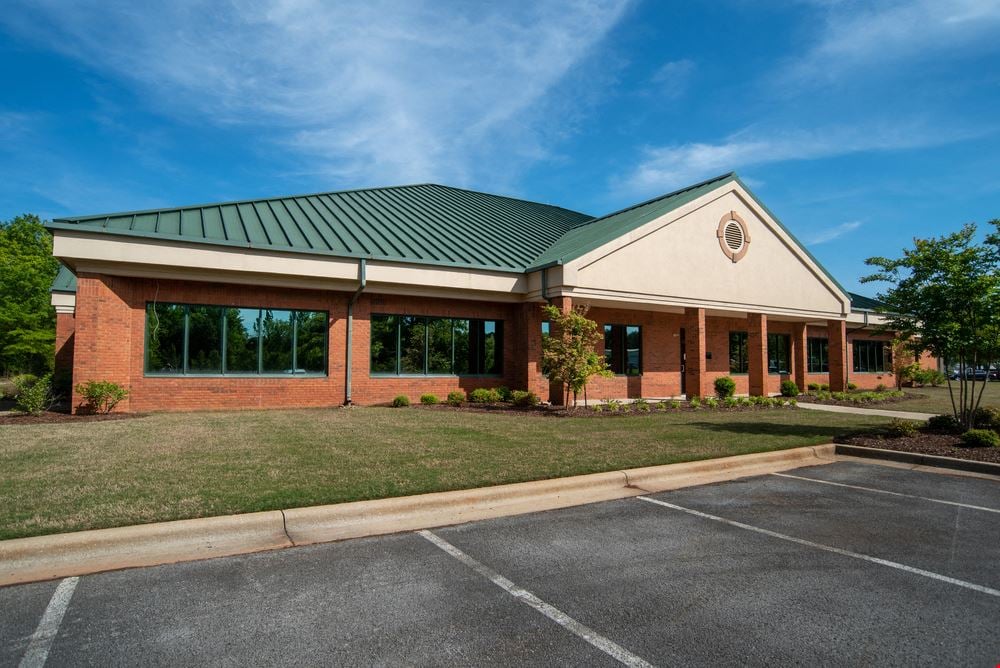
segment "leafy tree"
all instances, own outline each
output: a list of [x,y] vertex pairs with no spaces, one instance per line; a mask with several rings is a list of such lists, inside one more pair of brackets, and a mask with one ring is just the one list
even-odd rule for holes
[[978,390],[975,375],[968,377],[965,370],[995,364],[1000,356],[1000,219],[990,223],[995,230],[980,243],[976,242],[976,226],[968,223],[958,232],[931,239],[914,239],[914,246],[897,259],[871,257],[865,262],[879,270],[863,278],[861,282],[887,282],[893,287],[877,296],[886,305],[879,309],[886,319],[885,329],[898,331],[901,339],[907,342],[914,356],[926,351],[943,360],[958,364],[959,376],[957,395],[950,379],[948,383],[954,416],[965,429],[971,428],[987,381],[983,380]]
[[562,384],[564,388],[564,405],[568,405],[571,392],[574,404],[580,391],[586,392],[586,386],[591,377],[596,375],[608,377],[612,375],[603,356],[598,354],[595,349],[604,340],[597,323],[586,318],[587,306],[579,306],[565,313],[555,306],[547,305],[542,307],[550,323],[550,334],[542,339],[542,371],[550,381]]
[[52,255],[52,238],[36,215],[27,214],[0,223],[0,373],[9,374],[24,372],[43,373],[52,370],[54,361],[55,316],[50,304],[50,288],[60,265]]

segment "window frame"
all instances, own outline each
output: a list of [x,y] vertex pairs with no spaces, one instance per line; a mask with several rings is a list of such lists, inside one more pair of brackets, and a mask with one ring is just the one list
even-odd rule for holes
[[[775,376],[787,376],[792,374],[791,336],[789,334],[768,332],[767,337],[767,361],[768,375]],[[773,337],[776,342],[777,340],[783,341],[783,346],[775,346],[776,349],[784,348],[784,354],[783,359],[786,371],[781,372],[781,364],[777,364],[778,371],[771,371],[772,347],[771,342]]]
[[[329,377],[329,347],[330,343],[329,328],[329,311],[320,309],[301,309],[225,304],[227,305],[199,303],[146,301],[144,312],[143,376],[152,378],[173,377],[198,378],[315,378]],[[150,370],[150,331],[149,322],[150,308],[158,305],[184,308],[183,329],[182,371],[163,372]],[[220,308],[219,325],[221,329],[220,344],[220,372],[193,372],[189,370],[190,312],[191,307]],[[231,309],[257,310],[257,371],[244,371],[230,372],[227,368],[227,347],[228,341],[227,312]],[[266,310],[277,311],[288,311],[292,313],[292,333],[290,341],[292,366],[292,373],[263,372],[263,336],[260,330],[262,319],[261,313]],[[322,313],[325,321],[322,358],[324,363],[323,371],[310,371],[296,374],[298,349],[298,319],[296,315],[301,312]]]
[[[807,374],[824,374],[829,373],[829,338],[825,337],[807,337]],[[816,355],[819,360],[818,366],[813,364],[813,349],[814,345],[821,346]]]
[[[884,374],[892,372],[892,352],[890,342],[881,340],[861,339],[853,339],[852,344],[852,373],[873,374]],[[866,362],[876,361],[875,368],[861,369],[859,348],[863,346],[869,350],[864,356]],[[875,350],[880,350],[880,355]]]
[[[369,318],[395,318],[396,336],[395,371],[373,371],[371,352],[371,327],[369,335],[369,378],[501,378],[504,374],[504,320],[499,318],[482,318],[386,313],[372,313]],[[494,356],[499,358],[497,371],[489,373],[454,373],[456,352],[455,321],[466,321],[470,323],[468,334],[470,348],[474,339],[472,322],[492,322],[496,325],[493,334],[495,343]],[[424,341],[423,373],[401,372],[402,366],[402,321],[405,318],[423,319]],[[451,322],[451,373],[427,373],[429,353],[430,325],[431,320],[446,320]]]
[[[748,331],[733,330],[729,332],[729,375],[748,375],[749,371],[749,362]],[[742,357],[742,365],[745,370],[739,371],[733,371],[733,351],[734,339],[738,347],[740,338],[742,338],[742,346],[741,353],[743,354],[736,357]]]
[[[643,373],[643,327],[637,324],[603,323],[602,330],[605,339],[604,350],[605,363],[615,376],[628,377],[641,377]],[[610,326],[614,338],[614,328],[620,328],[620,335],[618,343],[621,347],[621,353],[622,371],[616,371],[612,363],[614,352],[611,353],[611,359],[609,359],[607,344],[608,332]],[[631,327],[638,330],[639,343],[638,350],[638,361],[636,373],[628,373],[628,331]]]

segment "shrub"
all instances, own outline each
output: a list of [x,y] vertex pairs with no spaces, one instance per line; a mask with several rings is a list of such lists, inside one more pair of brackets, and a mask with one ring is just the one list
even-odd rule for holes
[[15,389],[15,409],[33,415],[39,415],[52,407],[57,400],[53,393],[50,374],[37,378],[29,374],[25,374],[14,379]]
[[681,407],[681,402],[678,400],[671,400],[669,405],[671,409],[680,409]]
[[712,409],[717,409],[719,406],[719,399],[715,397],[706,397],[703,402],[706,407]]
[[474,403],[493,403],[500,402],[502,399],[500,392],[496,389],[481,388],[477,388],[470,393],[469,398]]
[[650,406],[648,401],[642,398],[638,398],[633,402],[632,407],[635,410],[641,412],[650,412]]
[[408,397],[404,395],[398,395],[391,401],[391,406],[396,408],[403,407],[408,407],[410,404]]
[[499,400],[505,402],[512,402],[513,393],[509,388],[505,386],[500,387],[496,388],[497,395],[499,396]]
[[460,391],[451,391],[447,396],[447,403],[452,406],[460,406],[465,400],[465,394]]
[[128,390],[119,384],[109,381],[96,381],[92,380],[85,383],[76,384],[75,390],[84,398],[87,409],[94,413],[110,413],[119,402],[128,396]]
[[656,410],[661,411],[665,410],[669,407],[668,406],[667,402],[663,401],[658,401],[655,405]]
[[605,407],[609,412],[616,413],[621,411],[623,407],[621,402],[617,400],[611,399],[605,400]]
[[858,389],[858,387],[856,383],[850,382],[847,385],[847,389],[850,391],[854,391]]
[[715,379],[714,384],[716,394],[718,398],[725,399],[734,395],[736,387],[735,381],[730,376],[724,376]]
[[880,383],[875,387],[875,391],[880,393],[884,392],[888,389],[886,385],[882,383]]
[[424,405],[434,405],[439,403],[439,399],[436,395],[432,394],[422,394],[420,397],[420,403]]
[[952,414],[933,415],[927,422],[927,429],[932,432],[951,434],[960,433],[962,428],[957,419]]
[[820,384],[819,389],[819,390],[824,391],[829,391],[830,389],[830,385],[826,383]]
[[515,406],[522,407],[530,407],[538,405],[540,401],[539,397],[532,392],[520,390],[516,390],[511,393],[511,400]]
[[730,396],[723,399],[723,405],[727,408],[736,408],[739,404],[739,400],[732,396]]
[[598,413],[603,412],[604,408],[601,404],[596,404],[591,407],[593,411]]
[[981,407],[976,410],[973,419],[973,426],[978,429],[991,429],[995,431],[1000,431],[1000,409],[993,407]]
[[1000,435],[989,429],[971,429],[962,434],[962,443],[967,447],[1000,447]]
[[799,388],[795,382],[791,380],[785,380],[781,382],[780,388],[780,392],[783,397],[794,397],[799,395]]
[[808,383],[807,388],[810,391],[816,391],[820,389],[820,385],[817,383]]
[[689,405],[694,409],[699,409],[702,403],[699,397],[692,397],[689,401]]
[[910,437],[915,436],[918,431],[918,423],[911,421],[896,418],[892,420],[887,428],[888,435],[895,438]]

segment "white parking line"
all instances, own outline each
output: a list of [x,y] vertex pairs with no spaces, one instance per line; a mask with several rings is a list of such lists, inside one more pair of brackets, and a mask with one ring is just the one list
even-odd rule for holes
[[931,502],[1000,514],[1000,509],[979,506],[944,500],[866,487],[823,480],[782,473],[771,473],[771,475],[799,480],[865,491],[901,497],[917,499]]
[[427,530],[422,530],[417,533],[451,556],[458,560],[514,597],[581,638],[626,666],[651,668],[651,664],[608,639],[519,586],[476,560],[445,540]]
[[41,668],[45,664],[49,652],[78,581],[79,577],[70,577],[61,581],[53,594],[31,639],[27,650],[19,665],[19,668]]
[[691,515],[719,522],[739,528],[806,546],[865,561],[893,568],[951,584],[1000,598],[1000,590],[995,589],[899,563],[818,543],[735,521],[644,496],[638,496],[637,499],[687,513]]

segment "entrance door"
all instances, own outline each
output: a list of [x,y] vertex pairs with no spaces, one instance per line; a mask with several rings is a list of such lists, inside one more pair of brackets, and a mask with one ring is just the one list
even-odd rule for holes
[[686,395],[686,348],[685,329],[681,328],[679,333],[680,353],[680,383],[681,393]]

